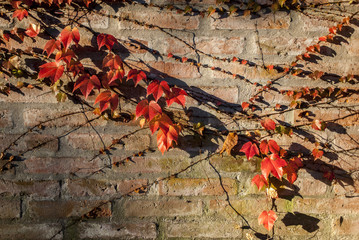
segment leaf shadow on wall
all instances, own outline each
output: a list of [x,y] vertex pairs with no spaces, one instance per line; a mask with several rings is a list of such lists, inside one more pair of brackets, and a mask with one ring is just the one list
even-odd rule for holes
[[310,233],[311,233],[319,229],[318,223],[320,222],[320,219],[301,213],[297,212],[292,213],[288,212],[284,217],[282,220],[282,221],[285,225],[286,226],[290,226],[301,225],[304,230]]

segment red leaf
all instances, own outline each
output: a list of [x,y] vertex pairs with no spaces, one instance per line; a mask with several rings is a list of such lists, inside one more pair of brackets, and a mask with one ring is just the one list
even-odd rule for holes
[[284,173],[285,174],[287,174],[287,180],[292,184],[294,183],[297,178],[297,172],[298,168],[295,162],[291,161],[286,165],[288,166],[283,167]]
[[71,71],[72,72],[74,77],[78,75],[79,73],[83,73],[84,72],[84,68],[81,62],[77,61],[71,61],[69,67],[69,71]]
[[281,180],[283,173],[284,175],[282,166],[283,167],[287,165],[287,162],[279,157],[277,154],[271,154],[271,156],[263,159],[261,165],[261,170],[263,175],[267,180],[269,173],[272,173],[274,177],[275,177]]
[[110,89],[101,93],[96,97],[94,105],[95,104],[100,103],[100,111],[101,113],[107,109],[109,107],[111,108],[112,112],[118,107],[119,99],[117,94],[115,93],[111,93]]
[[15,12],[13,14],[13,18],[17,17],[20,22],[23,18],[28,16],[28,11],[24,9],[17,9],[19,10],[15,10]]
[[250,106],[250,104],[246,102],[242,102],[241,107],[242,105],[242,110],[244,111],[246,109]]
[[107,50],[111,50],[114,44],[117,43],[117,39],[113,36],[108,34],[99,34],[97,37],[98,50],[100,50],[102,46],[105,46],[109,49]]
[[68,49],[67,50],[63,49],[62,51],[57,52],[57,54],[55,56],[55,60],[58,61],[63,60],[68,65],[69,65],[73,57],[74,58],[76,56],[74,52],[72,50]]
[[152,94],[155,99],[156,103],[158,100],[163,94],[164,93],[167,95],[169,95],[170,91],[170,89],[167,82],[166,81],[162,81],[160,82],[157,80],[153,80],[151,84],[148,85],[147,90],[147,96],[151,94]]
[[47,56],[49,57],[56,49],[59,50],[61,49],[61,42],[57,40],[53,39],[49,40],[45,45],[44,50],[43,52],[47,51]]
[[247,60],[242,60],[241,63],[243,65],[247,64]]
[[251,182],[252,184],[256,184],[256,185],[258,188],[258,190],[261,190],[263,186],[268,186],[268,182],[265,177],[261,174],[258,174],[254,176]]
[[259,148],[260,148],[261,153],[265,154],[266,156],[269,152],[268,142],[267,140],[263,140],[260,144]]
[[323,155],[323,151],[319,150],[316,148],[314,150],[313,148],[312,155],[314,156],[314,160],[321,158]]
[[280,152],[280,148],[277,143],[273,140],[269,140],[268,142],[269,150],[273,153],[278,154]]
[[40,69],[38,76],[38,79],[49,77],[53,84],[54,83],[59,80],[62,75],[64,71],[64,66],[62,65],[60,65],[59,61],[54,61],[56,62],[52,62],[44,64],[39,67]]
[[28,35],[30,37],[35,37],[39,34],[40,30],[40,26],[35,24],[30,24],[26,31],[25,30],[26,35]]
[[11,3],[12,7],[16,9],[20,6],[21,2],[22,1],[12,1]]
[[319,41],[325,41],[323,42],[327,41],[327,37],[325,36],[321,36],[323,37],[319,37]]
[[172,120],[165,114],[164,113],[160,114],[157,114],[153,119],[149,121],[149,127],[152,133],[152,134],[160,128],[164,133],[167,133],[168,130],[170,125],[174,125],[173,124]]
[[172,53],[168,53],[168,58],[172,58],[173,56],[173,54]]
[[274,224],[275,220],[276,222],[277,217],[276,213],[274,211],[270,210],[271,211],[264,211],[259,215],[258,220],[259,224],[263,224],[264,227],[269,231],[273,228]]
[[172,126],[170,125],[167,133],[163,132],[161,129],[158,131],[157,138],[157,144],[159,149],[162,153],[162,154],[169,149],[172,145],[173,141],[177,142],[178,134],[177,130]]
[[251,142],[246,142],[248,143],[245,143],[242,147],[240,151],[241,152],[245,153],[248,160],[249,160],[255,155],[259,155],[259,151],[257,146],[256,144]]
[[180,105],[185,106],[185,96],[188,94],[182,89],[178,89],[180,88],[173,87],[172,89],[171,87],[171,91],[166,97],[166,101],[168,106],[171,106],[174,102]]
[[75,26],[71,31],[71,27],[69,26],[68,26],[64,28],[60,34],[59,39],[60,41],[63,45],[66,51],[70,44],[71,44],[72,40],[77,44],[79,43],[80,37],[78,29]]
[[147,99],[143,100],[136,106],[136,119],[141,116],[143,115],[148,121],[150,121],[158,114],[162,113],[162,110],[160,106],[154,101],[150,101],[150,103],[149,104]]
[[327,180],[332,181],[335,177],[334,173],[331,171],[327,171],[329,172],[325,172],[323,175],[323,177],[329,179]]
[[89,74],[85,74],[85,75],[80,76],[77,80],[74,86],[73,92],[77,89],[79,88],[82,93],[85,97],[86,99],[93,89],[94,88],[100,89],[101,88],[101,84],[100,81],[96,75],[90,76]]
[[184,63],[188,61],[188,58],[186,57],[182,57],[182,62]]
[[232,58],[232,62],[234,62],[238,61],[238,58],[234,57]]
[[313,120],[313,121],[311,125],[312,128],[316,130],[321,130],[321,131],[325,130],[326,126],[326,124],[317,119]]
[[127,79],[128,80],[132,79],[136,87],[137,85],[141,80],[145,80],[146,82],[147,78],[146,74],[142,71],[136,69],[132,69],[128,72]]
[[260,122],[263,127],[267,130],[274,130],[275,128],[275,122],[272,120],[268,118],[265,119]]
[[103,66],[103,68],[107,67],[111,70],[123,69],[123,63],[120,57],[117,55],[110,53],[104,58],[102,66]]
[[333,27],[329,28],[329,32],[335,35],[337,33],[337,29],[334,25]]

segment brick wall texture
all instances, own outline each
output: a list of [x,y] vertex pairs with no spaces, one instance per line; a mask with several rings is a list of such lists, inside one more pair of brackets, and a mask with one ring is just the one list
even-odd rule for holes
[[[13,91],[9,96],[0,94],[0,151],[20,137],[7,152],[16,156],[11,168],[0,172],[0,239],[97,239],[267,239],[261,234],[270,234],[257,220],[259,213],[271,207],[271,201],[251,183],[252,177],[261,171],[258,160],[247,161],[243,154],[205,157],[221,148],[225,137],[201,136],[184,132],[179,138],[178,146],[162,155],[156,145],[156,137],[147,130],[132,134],[105,154],[99,154],[100,149],[111,144],[113,140],[139,129],[138,122],[107,121],[94,115],[86,106],[69,100],[59,103],[49,87]],[[328,34],[328,30],[335,22],[321,19],[321,13],[315,18],[296,11],[260,11],[254,16],[245,16],[241,13],[223,17],[216,13],[209,17],[172,11],[149,6],[113,3],[96,8],[104,15],[82,12],[85,16],[78,22],[100,33],[109,33],[122,41],[114,49],[130,66],[144,69],[150,77],[160,79],[181,87],[215,105],[238,106],[256,93],[256,88],[233,75],[237,74],[253,82],[265,84],[282,74],[277,72],[220,59],[245,59],[260,66],[290,64],[321,36]],[[328,78],[315,80],[308,77],[285,76],[277,81],[276,90],[262,93],[263,100],[260,104],[262,113],[271,113],[276,104],[288,107],[292,98],[281,94],[279,90],[295,90],[307,86],[311,88],[346,87],[354,91],[351,95],[328,104],[313,106],[309,120],[298,115],[303,111],[298,109],[271,117],[277,122],[295,125],[310,123],[310,119],[333,120],[323,132],[315,131],[308,135],[272,136],[282,148],[309,154],[316,145],[312,138],[330,145],[320,160],[307,162],[306,167],[299,171],[297,181],[286,189],[279,189],[280,197],[275,201],[278,218],[274,230],[274,239],[359,239],[359,160],[358,156],[359,126],[357,83],[336,83],[331,76],[359,75],[359,22],[355,18],[336,38],[334,43],[322,43],[320,59],[310,62],[301,62],[307,70],[320,70],[330,74]],[[257,128],[261,125],[255,121],[229,119],[191,97],[187,97],[186,108],[191,110],[191,123],[202,122],[209,128],[224,130]],[[92,34],[80,27],[80,46],[93,45],[95,49],[85,47],[79,52],[82,63],[98,67],[106,53],[96,51],[96,40]],[[200,10],[215,5],[215,1],[150,0],[146,2],[164,6],[171,4],[184,8],[189,4]],[[37,14],[45,24],[59,24],[61,29],[69,23],[74,12],[68,10],[56,20],[45,12]],[[169,53],[223,69],[231,74],[192,65],[166,57]],[[37,45],[40,53],[47,39],[35,41],[27,37],[23,44],[11,39],[12,47],[23,49]],[[18,23],[3,17],[0,22],[1,29],[8,30],[17,24],[26,28],[31,18]],[[123,94],[144,95],[143,89],[124,85]],[[331,182],[322,176],[328,167],[335,170],[338,179]],[[123,19],[133,19],[163,28],[148,28]],[[123,101],[122,112],[134,113],[133,104]],[[39,64],[28,61],[25,65],[33,72]],[[356,5],[347,7],[348,12],[356,12]],[[91,94],[87,100],[92,105],[96,96]],[[173,107],[173,112],[181,112],[180,107]],[[136,154],[147,149],[157,150]],[[255,232],[246,227],[248,222]],[[125,45],[130,42],[137,47]]]

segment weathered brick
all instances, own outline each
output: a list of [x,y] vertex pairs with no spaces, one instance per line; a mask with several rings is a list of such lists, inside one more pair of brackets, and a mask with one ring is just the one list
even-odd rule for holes
[[0,94],[0,102],[12,102],[17,103],[21,102],[30,103],[57,103],[57,101],[55,95],[48,87],[45,87],[41,89],[35,88],[32,89],[26,88],[21,89],[22,93],[21,94],[17,92],[12,91],[9,96],[3,95],[5,94]]
[[[194,42],[196,44],[190,44],[193,42],[189,40],[191,39],[186,39],[185,41],[199,50],[204,52],[208,54],[227,54],[234,55],[241,54],[243,50],[244,44],[244,39],[237,37],[226,38],[214,37],[201,37],[195,39]],[[166,53],[181,54],[195,53],[195,51],[190,48],[183,43],[173,38],[168,38],[170,39],[166,39]]]
[[211,19],[211,29],[229,29],[233,30],[242,29],[240,30],[249,29],[288,29],[290,24],[290,17],[288,13],[282,12],[277,12],[275,13],[265,14],[259,18],[251,19],[251,16],[232,16],[224,18],[218,18],[218,15]]
[[[20,216],[20,200],[18,199],[0,199],[0,219],[19,218]],[[0,235],[1,237],[1,233]]]
[[62,201],[30,201],[28,204],[28,209],[26,214],[31,218],[36,219],[55,219],[73,217],[80,217],[98,207],[97,211],[99,215],[96,217],[108,217],[112,215],[111,210],[110,203],[105,203],[101,201],[66,201],[60,200]]
[[118,224],[114,223],[110,224],[106,223],[81,223],[79,227],[80,237],[82,239],[90,239],[111,238],[120,238],[129,239],[133,238],[148,239],[155,239],[157,235],[156,228],[156,224],[149,222],[138,222],[140,223],[133,222],[128,223],[120,223]]
[[[179,29],[177,30],[188,29],[197,29],[199,25],[199,16],[185,16],[182,14],[178,14],[166,12],[158,12],[150,11],[152,12],[138,11],[134,11],[132,12],[122,12],[121,17],[130,19],[134,20],[135,19],[141,22],[154,25],[162,28]],[[119,29],[145,29],[145,27],[143,26],[136,25],[130,22],[124,20],[119,22]]]
[[9,128],[13,126],[12,116],[12,112],[8,110],[0,110],[0,128],[5,128],[5,127]]
[[0,227],[0,239],[12,239],[35,240],[46,240],[51,239],[58,240],[63,239],[63,235],[61,230],[62,228],[61,224],[54,224],[50,223],[50,224],[45,223],[39,224],[21,224],[19,223],[15,224],[13,223],[9,224],[3,223]]
[[[171,179],[167,181],[161,181],[159,184],[159,191],[160,195],[177,196],[194,196],[217,195],[225,195],[224,191],[218,179],[183,179],[178,178],[174,179]],[[235,195],[237,192],[237,184],[235,180],[231,179],[223,178],[222,181],[224,188],[228,193],[230,195]]]
[[1,180],[0,183],[0,194],[8,195],[13,196],[24,195],[28,195],[37,198],[47,198],[51,199],[56,197],[59,195],[60,187],[58,182],[54,181],[35,181],[31,182],[25,181],[15,181]]
[[[238,88],[230,87],[201,87],[202,92],[199,94],[195,91],[191,92],[195,97],[199,96],[199,100],[203,100],[204,102],[208,102],[208,100],[215,101],[213,102],[219,106],[225,103],[231,103],[233,104],[238,103]],[[198,102],[192,98],[187,97],[187,100],[186,105],[194,105]]]
[[322,214],[355,214],[359,201],[357,198],[300,198],[296,198],[293,202],[293,211],[297,211],[305,213]]
[[100,170],[104,165],[103,161],[99,158],[95,158],[94,160],[90,161],[90,159],[82,158],[75,158],[77,157],[71,158],[72,157],[66,158],[42,158],[33,157],[26,159],[25,164],[26,167],[25,172],[29,174],[58,174],[81,173],[91,173]]
[[161,201],[153,200],[144,200],[132,201],[130,200],[125,203],[123,207],[126,216],[131,217],[139,217],[162,216],[181,216],[200,215],[202,212],[202,203],[199,201],[172,200],[159,200]]
[[126,194],[130,192],[147,184],[148,182],[147,180],[141,179],[132,180],[106,181],[87,179],[80,179],[78,180],[68,180],[64,187],[65,187],[65,195],[72,197],[82,197],[107,196],[111,196],[116,194],[119,196],[122,194]]
[[53,152],[55,152],[59,150],[59,141],[57,137],[55,136],[47,135],[43,134],[39,134],[29,133],[31,134],[27,134],[22,141],[24,141],[27,149],[37,149],[39,148],[49,150]]
[[[24,125],[31,127],[36,125],[42,122],[47,121],[47,122],[41,125],[48,127],[65,127],[63,126],[73,127],[85,125],[88,121],[98,117],[91,112],[77,113],[80,111],[77,109],[72,110],[74,111],[70,111],[66,109],[42,108],[43,109],[28,109],[24,111],[23,115],[24,121]],[[91,122],[91,125],[95,126],[102,125],[106,125],[106,121],[100,118]]]
[[184,237],[211,238],[242,238],[242,231],[238,224],[225,222],[195,222],[173,222],[168,223],[167,228],[167,237]]
[[[101,134],[100,136],[94,133],[88,134],[74,133],[67,136],[66,138],[70,146],[76,149],[94,150],[98,151],[106,146],[110,145],[114,139],[120,138],[123,134],[119,135],[111,134]],[[146,134],[141,135],[131,135],[127,138],[123,140],[124,145],[126,150],[143,150],[147,148],[150,144],[150,135]],[[117,145],[116,148],[121,148],[121,145]]]
[[333,223],[333,231],[335,235],[352,235],[355,239],[359,234],[359,219],[357,215],[354,217],[350,217],[344,216],[342,221],[339,217]]
[[257,49],[257,53],[262,53],[268,55],[297,55],[301,54],[305,52],[307,47],[317,42],[315,40],[311,38],[295,38],[277,37],[273,38],[273,37],[266,38],[268,37],[260,37],[259,40],[260,49],[261,50]]
[[350,40],[348,45],[345,45],[348,51],[349,55],[358,56],[359,54],[359,39],[352,39]]

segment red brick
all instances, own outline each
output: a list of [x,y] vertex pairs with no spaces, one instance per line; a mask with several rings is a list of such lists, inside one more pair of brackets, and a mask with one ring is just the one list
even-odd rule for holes
[[[160,195],[177,196],[195,196],[218,195],[223,195],[225,194],[222,188],[218,179],[186,179],[174,178],[176,179],[171,179],[167,181],[161,181],[159,184],[159,191]],[[223,178],[222,180],[225,189],[229,195],[235,195],[237,192],[237,184],[235,180],[231,179]]]
[[[20,200],[18,199],[0,199],[0,219],[19,218],[20,216]],[[1,233],[0,235],[1,237]]]
[[8,110],[0,110],[0,128],[11,128],[13,126],[12,117],[12,112]]
[[161,201],[153,200],[154,201],[148,200],[136,200],[132,201],[128,201],[124,204],[123,208],[125,213],[125,216],[130,217],[139,217],[162,216],[180,216],[201,215],[202,213],[202,203],[199,201],[172,200],[159,200]]
[[14,196],[24,195],[23,194],[38,198],[49,198],[51,199],[56,197],[59,195],[60,187],[58,182],[54,181],[37,181],[32,182],[20,181],[11,181],[3,180],[1,181],[0,182],[0,193],[7,195]]
[[101,169],[104,165],[101,159],[97,158],[91,161],[85,158],[42,158],[33,157],[26,159],[25,164],[26,168],[24,173],[33,174],[59,174],[80,173],[92,173]]
[[[41,125],[48,127],[65,127],[63,126],[73,127],[85,125],[89,120],[94,119],[98,117],[91,112],[81,113],[75,113],[79,111],[77,108],[72,111],[65,109],[53,109],[47,108],[37,109],[31,108],[33,109],[28,109],[24,111],[23,115],[24,121],[24,125],[31,127],[36,125],[43,121],[49,121]],[[91,122],[91,125],[97,126],[100,125],[106,125],[107,121],[100,118]],[[87,118],[83,115],[86,114]]]
[[352,239],[356,238],[359,234],[359,216],[355,215],[357,216],[353,217],[342,216],[343,218],[343,220],[342,223],[339,216],[334,222],[333,225],[333,229],[334,235],[351,235],[354,237],[350,239]]
[[40,134],[39,134],[32,133],[28,134],[21,140],[18,141],[24,141],[26,145],[26,148],[30,150],[31,149],[45,149],[54,152],[58,151],[59,147],[59,141],[57,137],[55,136]]
[[[96,134],[90,134],[74,133],[67,136],[66,138],[70,146],[76,149],[95,150],[99,151],[99,150],[104,148],[104,143],[106,147],[110,145],[114,139],[118,139],[125,134],[116,134],[118,135],[113,134],[109,135],[110,134],[100,134],[100,136]],[[141,133],[141,135],[137,134],[138,135],[131,135],[127,138],[122,140],[125,145],[125,150],[135,150],[139,151],[148,148],[150,145],[150,135]],[[116,145],[116,148],[122,148],[122,145]]]
[[[167,156],[162,157],[132,157],[130,161],[125,162],[125,164],[113,168],[113,171],[120,173],[148,173],[169,172],[173,172],[181,170],[189,165],[189,161],[186,159],[171,158]],[[113,156],[113,163],[121,161],[127,158],[123,157]]]
[[110,203],[105,203],[101,201],[65,201],[30,201],[28,204],[28,210],[26,214],[33,219],[55,219],[73,217],[80,217],[85,214],[86,214],[95,208],[99,207],[100,209],[98,210],[100,214],[99,217],[107,217],[111,216],[111,210]]
[[[1,152],[16,140],[20,135],[10,134],[3,134],[5,135],[0,134],[0,148]],[[10,149],[16,151],[20,151],[25,149],[25,143],[24,143],[21,138],[15,145],[12,145]]]
[[[125,195],[140,187],[148,185],[148,181],[144,179],[127,180],[123,180],[113,181],[115,180],[107,181],[103,180],[83,179],[78,180],[68,180],[65,186],[65,195],[68,195],[70,197],[94,197],[98,196],[102,197],[104,196]],[[144,191],[140,193],[144,193]]]
[[34,240],[46,240],[51,239],[58,240],[63,239],[63,235],[61,230],[62,228],[61,224],[49,224],[45,223],[41,224],[27,224],[15,223],[17,224],[12,223],[10,224],[2,223],[0,226],[0,239],[11,239]]
[[290,24],[290,17],[288,13],[282,12],[275,12],[277,13],[266,14],[258,18],[254,19],[250,16],[232,16],[224,18],[218,18],[218,14],[211,19],[211,29],[227,29],[234,30],[241,29],[245,30],[246,29],[288,29]]
[[[186,39],[185,41],[196,48],[196,49],[204,52],[208,54],[221,54],[219,55],[225,54],[236,55],[242,53],[244,45],[244,41],[243,38],[235,37],[228,38],[212,37],[202,37],[194,39],[195,44],[191,44],[192,42],[190,39]],[[173,38],[168,38],[170,39],[166,39],[166,53],[181,54],[186,54],[190,53],[193,54],[196,52],[190,48],[183,43]]]
[[128,223],[123,223],[119,224],[111,223],[113,224],[103,223],[82,223],[79,225],[80,239],[96,239],[113,238],[130,239],[134,238],[147,239],[155,239],[157,235],[156,226],[154,223],[146,222],[130,222]]
[[[134,11],[132,12],[122,12],[120,17],[126,17],[133,20],[137,20],[144,23],[151,24],[163,28],[176,29],[180,30],[185,29],[197,29],[199,25],[199,16],[185,16],[182,14],[178,14],[167,12],[158,12],[150,11],[152,12],[138,11]],[[119,21],[119,29],[145,29],[145,27],[136,25],[127,21]]]
[[216,221],[212,222],[202,222],[204,221],[196,222],[193,221],[189,222],[177,222],[173,221],[167,224],[167,236],[172,237],[203,238],[207,239],[212,238],[231,238],[242,239],[242,230],[239,224],[241,223],[229,222],[231,223],[225,222],[220,222]]

